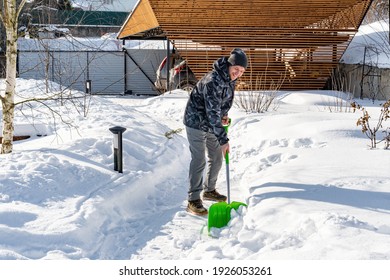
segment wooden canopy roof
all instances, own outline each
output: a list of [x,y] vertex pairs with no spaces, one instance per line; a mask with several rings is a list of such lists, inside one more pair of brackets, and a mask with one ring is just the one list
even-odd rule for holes
[[182,57],[187,59],[189,66],[199,78],[212,68],[213,61],[222,56],[227,56],[234,47],[243,48],[249,57],[249,68],[241,79],[243,89],[270,89],[275,86],[285,89],[319,89],[323,87],[361,23],[372,1],[372,0],[247,0],[240,1],[231,0],[140,0],[118,34],[119,39],[135,39],[168,38]]

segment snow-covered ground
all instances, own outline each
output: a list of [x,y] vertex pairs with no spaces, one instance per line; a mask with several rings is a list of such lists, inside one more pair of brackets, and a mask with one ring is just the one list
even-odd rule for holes
[[[213,239],[206,233],[207,218],[192,216],[185,211],[189,154],[182,118],[188,93],[178,91],[151,98],[119,97],[92,97],[86,118],[70,106],[51,105],[61,111],[64,118],[72,122],[74,127],[70,128],[57,120],[56,127],[44,112],[45,108],[36,104],[35,110],[16,111],[16,124],[25,129],[30,122],[45,130],[33,133],[46,136],[34,136],[27,140],[15,142],[13,154],[0,155],[0,259],[274,259],[390,259],[390,153],[380,143],[376,149],[369,149],[369,141],[355,124],[361,112],[329,112],[341,108],[350,111],[343,93],[318,91],[282,92],[269,112],[247,114],[235,106],[231,111],[232,125],[229,132],[232,146],[230,167],[232,192],[231,199],[249,204],[233,217],[228,227],[212,231]],[[123,174],[113,171],[113,136],[109,128],[118,125],[127,128],[123,135]],[[18,92],[25,97],[36,95],[36,89],[44,86],[33,80],[18,80]],[[358,100],[372,115],[371,123],[375,124],[380,108],[377,104]],[[226,191],[225,172],[222,168],[217,188],[222,192]],[[164,134],[175,130],[170,139]]]

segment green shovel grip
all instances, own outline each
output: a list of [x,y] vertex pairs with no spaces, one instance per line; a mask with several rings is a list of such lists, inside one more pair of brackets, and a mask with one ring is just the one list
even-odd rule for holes
[[228,123],[227,125],[223,125],[224,128],[226,133],[228,133],[228,129],[231,123],[231,118],[229,118]]
[[[227,125],[223,125],[225,132],[228,133],[228,129],[231,123],[231,118],[229,118],[229,121]],[[225,160],[226,164],[229,164],[229,155],[227,151],[225,154]]]
[[225,160],[226,164],[229,164],[229,154],[227,151],[225,154]]

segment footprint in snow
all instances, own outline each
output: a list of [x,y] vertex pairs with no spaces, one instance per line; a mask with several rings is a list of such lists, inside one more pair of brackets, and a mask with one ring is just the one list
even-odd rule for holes
[[298,148],[312,148],[314,143],[312,139],[308,138],[298,138],[300,139],[296,139],[293,143],[293,147]]

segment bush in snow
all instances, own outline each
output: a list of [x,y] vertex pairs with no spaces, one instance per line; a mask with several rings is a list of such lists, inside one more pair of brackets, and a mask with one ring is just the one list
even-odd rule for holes
[[389,111],[390,103],[390,98],[388,101],[381,105],[381,110],[377,124],[373,127],[371,126],[369,121],[371,117],[368,112],[365,108],[356,103],[352,103],[352,107],[356,110],[356,109],[362,112],[363,116],[359,118],[357,122],[357,126],[361,126],[363,132],[371,141],[371,148],[376,148],[377,144],[384,141],[386,143],[385,146],[386,150],[390,145],[390,137],[389,132],[390,128],[389,127],[382,131],[386,135],[383,139],[378,141],[376,135],[379,130],[383,128],[382,122],[390,118],[390,109]]
[[234,100],[235,104],[241,109],[248,113],[262,113],[268,111],[272,104],[276,110],[277,106],[275,102],[277,94],[281,87],[285,78],[282,74],[278,81],[274,81],[272,80],[270,84],[265,84],[265,77],[261,76],[257,77],[256,82],[255,90],[250,90],[246,91],[246,83],[240,83],[237,85],[237,89],[239,92]]

